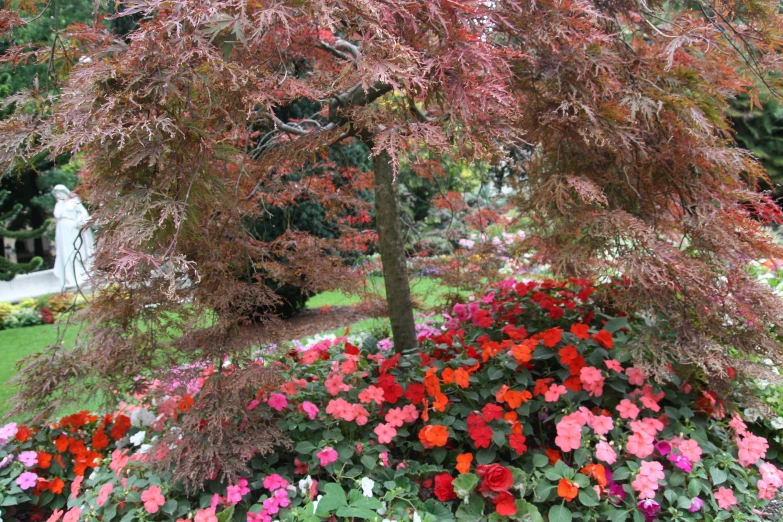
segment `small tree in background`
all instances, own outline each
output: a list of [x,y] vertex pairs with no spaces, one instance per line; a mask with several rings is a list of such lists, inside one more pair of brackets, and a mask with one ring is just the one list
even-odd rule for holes
[[[12,238],[18,240],[25,240],[35,238],[41,236],[46,230],[51,221],[47,220],[42,227],[35,229],[13,231],[7,228],[6,224],[14,221],[20,214],[24,208],[21,203],[17,203],[10,212],[0,214],[0,239],[5,238]],[[11,281],[16,275],[34,272],[42,265],[43,261],[42,257],[35,257],[30,261],[26,263],[16,263],[9,260],[0,255],[0,281]],[[0,204],[1,206],[8,195],[8,191],[0,191]]]

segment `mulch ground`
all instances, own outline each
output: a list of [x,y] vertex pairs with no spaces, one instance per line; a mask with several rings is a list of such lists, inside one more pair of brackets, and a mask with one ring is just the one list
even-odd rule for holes
[[240,330],[235,342],[244,346],[250,346],[274,344],[299,339],[345,327],[370,316],[367,312],[356,306],[336,306],[326,309],[308,309],[293,317],[285,320],[278,320],[243,326]]

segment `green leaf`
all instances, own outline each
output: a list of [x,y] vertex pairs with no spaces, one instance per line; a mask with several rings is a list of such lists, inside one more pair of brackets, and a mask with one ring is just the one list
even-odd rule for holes
[[550,508],[549,513],[549,522],[571,522],[573,517],[571,512],[565,506],[559,505],[555,505]]
[[518,511],[516,517],[516,518],[524,520],[527,522],[544,522],[543,518],[536,506],[524,500],[519,499],[515,503]]
[[367,497],[357,490],[351,490],[349,497],[349,506],[352,507],[375,510],[383,508],[380,500],[374,497]]
[[218,522],[228,522],[232,518],[234,511],[234,507],[233,505],[231,506],[220,513],[216,515]]
[[374,457],[370,455],[364,455],[360,460],[363,466],[364,466],[369,470],[371,470],[375,468],[377,464],[377,459]]
[[548,456],[544,454],[538,453],[533,456],[533,463],[534,467],[538,468],[543,467],[549,464],[549,460]]
[[339,484],[329,483],[324,486],[325,495],[323,497],[318,503],[317,508],[314,514],[321,516],[327,516],[338,509],[348,505],[345,493]]
[[485,464],[485,465],[493,463],[495,460],[496,454],[495,450],[487,448],[488,449],[482,449],[476,452],[476,460],[478,464]]
[[303,441],[296,445],[295,449],[297,453],[311,455],[317,447],[308,441]]
[[472,494],[479,482],[479,477],[472,473],[464,473],[466,474],[461,474],[453,480],[452,484],[454,488],[455,493],[459,498],[464,499],[468,498]]
[[590,453],[589,451],[583,448],[578,448],[574,453],[574,462],[579,466],[583,466],[587,459]]
[[542,481],[536,487],[534,491],[534,501],[538,503],[546,502],[550,497],[556,488],[555,485],[548,482]]
[[588,507],[598,506],[600,502],[596,493],[592,488],[585,488],[580,490],[578,497],[579,502]]
[[613,509],[615,510],[608,511],[604,513],[608,521],[613,522],[624,522],[628,517],[628,512],[623,510]]
[[505,438],[505,434],[501,431],[495,431],[492,436],[492,440],[497,446],[502,448],[505,444],[506,439]]
[[712,480],[713,485],[718,485],[723,483],[727,480],[728,476],[726,472],[722,470],[715,466],[714,466],[709,469],[709,473]]
[[689,481],[688,486],[688,491],[691,496],[694,497],[698,496],[701,490],[701,484],[699,480],[694,478]]
[[162,508],[163,512],[168,513],[166,514],[173,515],[178,507],[178,503],[176,499],[168,499],[170,500],[166,501]]
[[[364,519],[374,519],[378,517],[377,512],[368,509],[350,506],[345,506],[337,509],[336,515],[339,517],[357,518]],[[320,509],[320,502],[318,508]]]
[[483,499],[477,495],[473,495],[469,497],[468,501],[459,506],[456,512],[456,517],[459,522],[481,522],[484,518],[483,514],[485,506]]
[[589,478],[585,475],[580,473],[575,476],[572,481],[577,484],[580,488],[589,488],[590,486],[590,482]]
[[608,332],[613,333],[621,329],[625,328],[629,328],[628,320],[627,317],[615,317],[607,322],[602,328],[608,331]]
[[620,467],[614,471],[613,476],[613,481],[621,481],[629,478],[631,474],[629,469],[625,467]]

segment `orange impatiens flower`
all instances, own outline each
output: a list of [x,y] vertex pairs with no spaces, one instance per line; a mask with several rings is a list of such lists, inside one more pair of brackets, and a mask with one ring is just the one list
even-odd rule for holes
[[539,338],[543,341],[544,345],[552,349],[557,343],[559,343],[562,337],[563,330],[559,327],[555,327],[547,330],[538,334]]
[[555,449],[548,449],[550,448],[546,449],[546,454],[550,461],[550,465],[554,465],[558,462],[557,461],[561,460],[561,456],[559,451]]
[[419,438],[425,448],[429,449],[435,447],[441,447],[445,446],[448,440],[448,430],[445,426],[439,425],[427,425],[422,428],[419,433]]
[[451,368],[446,368],[442,371],[441,376],[441,378],[444,384],[450,384],[455,382],[455,373],[453,369]]
[[430,397],[435,397],[441,393],[440,385],[440,381],[436,374],[438,370],[436,367],[430,367],[426,372],[423,380],[426,392]]
[[441,393],[436,396],[436,400],[433,403],[433,409],[439,412],[445,412],[446,407],[449,402],[448,397],[444,394]]
[[536,382],[533,393],[537,396],[540,395],[544,395],[547,391],[549,389],[550,383],[554,381],[554,378],[543,378],[541,379],[537,379]]
[[511,349],[511,353],[519,365],[532,361],[532,353],[535,348],[536,341],[531,340],[527,340],[522,343],[517,345],[513,345]]
[[557,492],[559,496],[569,502],[576,498],[578,494],[578,485],[572,482],[565,478],[562,478],[558,485]]
[[30,429],[23,425],[22,425],[17,428],[16,439],[20,442],[26,442],[31,434],[32,433]]
[[52,493],[57,494],[61,494],[63,490],[65,484],[63,480],[56,476],[51,482],[49,488]]
[[531,399],[532,395],[529,391],[525,390],[523,391],[509,390],[504,394],[504,399],[509,408],[515,409],[519,407],[524,403]]
[[469,385],[470,374],[464,369],[459,367],[454,373],[455,380],[458,386],[463,389],[466,389]]
[[66,435],[61,433],[57,439],[55,439],[54,443],[59,453],[64,453],[68,449],[69,445],[69,440]]
[[594,478],[597,484],[602,487],[606,487],[607,481],[604,466],[599,463],[597,464],[591,464],[584,467],[579,471],[589,477]]
[[48,469],[51,465],[52,455],[48,453],[42,451],[38,451],[37,455],[38,461],[38,467],[42,469]]
[[[182,397],[178,402],[178,408],[180,412],[188,412],[194,403],[193,397],[186,393]],[[285,383],[288,384],[294,385],[294,383]],[[295,394],[295,387],[294,392]]]
[[602,329],[597,334],[593,334],[592,338],[606,349],[610,349],[614,347],[614,342],[611,333],[604,329]]
[[456,457],[457,464],[456,467],[457,471],[461,474],[465,474],[470,472],[471,464],[473,460],[473,455],[470,453],[464,453],[466,454],[461,454]]
[[102,425],[93,433],[92,442],[92,446],[97,450],[99,450],[108,447],[109,443],[109,440],[106,434],[105,435],[104,425]]

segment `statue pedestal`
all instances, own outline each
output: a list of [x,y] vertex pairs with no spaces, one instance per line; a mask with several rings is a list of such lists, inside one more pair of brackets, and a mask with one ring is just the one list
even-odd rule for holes
[[0,302],[9,302],[13,303],[25,298],[34,298],[49,294],[59,294],[64,290],[69,291],[74,290],[69,288],[64,289],[54,274],[54,270],[51,269],[32,273],[17,275],[14,279],[8,282],[0,282]]

